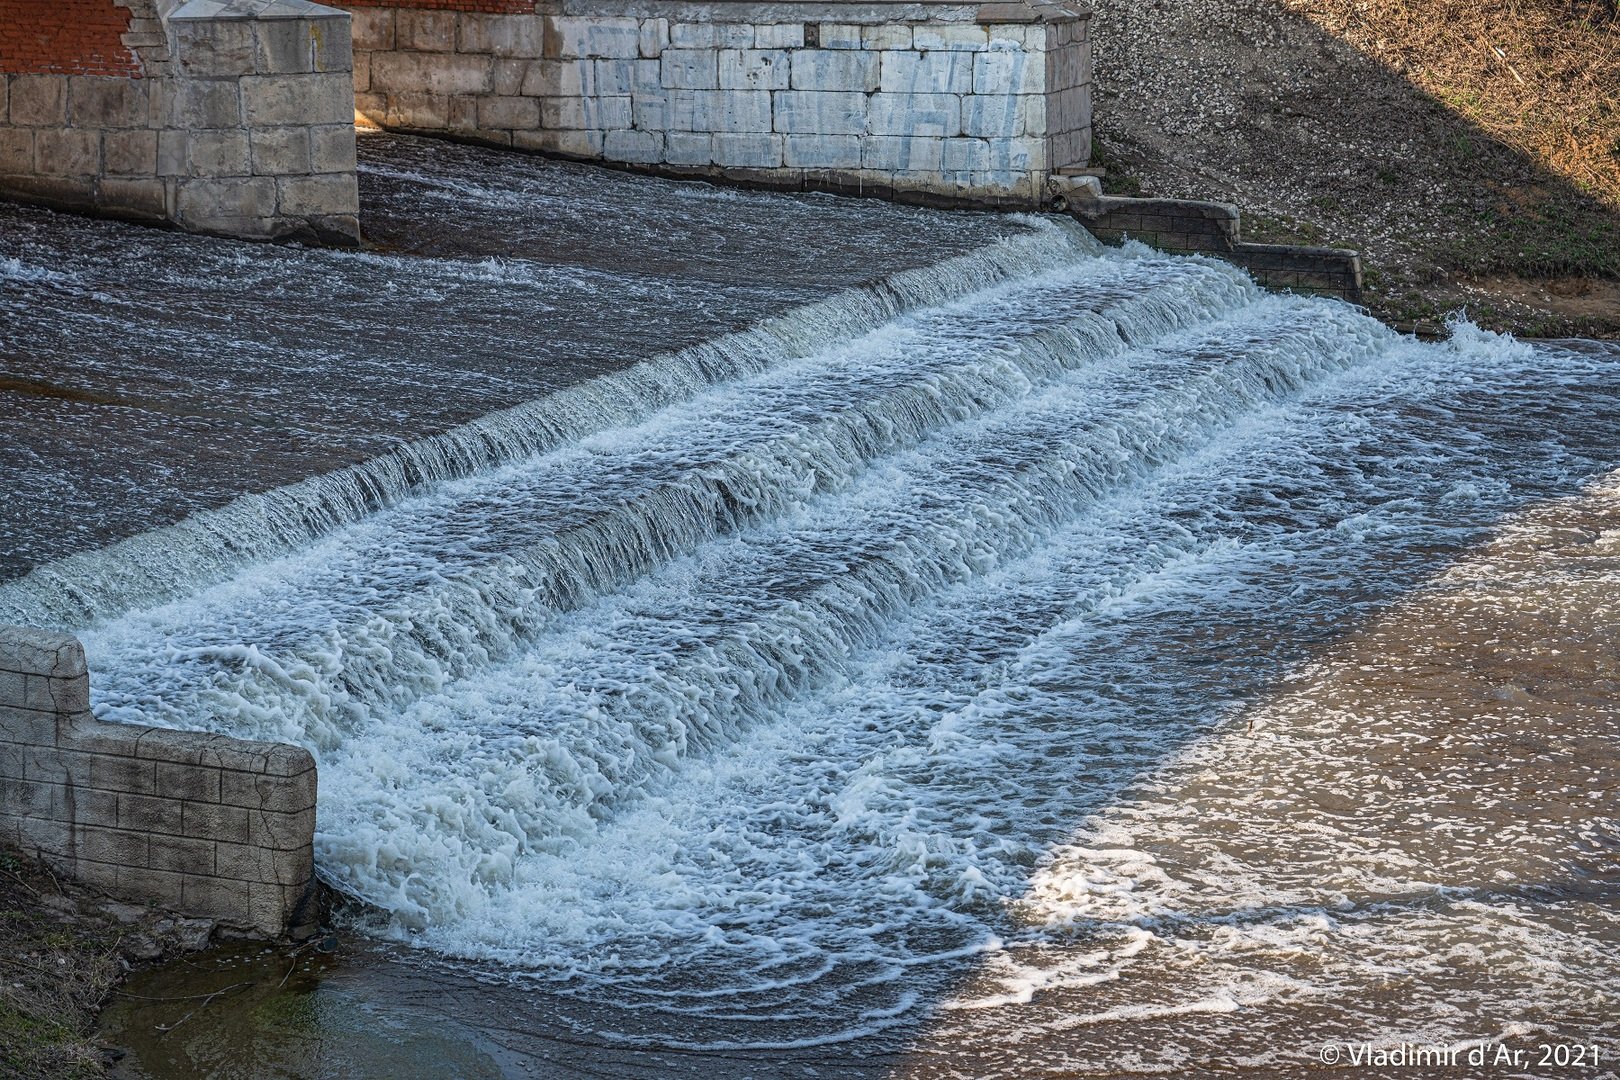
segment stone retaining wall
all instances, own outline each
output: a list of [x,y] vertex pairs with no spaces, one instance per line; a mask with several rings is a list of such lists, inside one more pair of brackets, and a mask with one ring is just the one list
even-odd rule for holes
[[136,68],[128,77],[102,74],[87,46],[71,35],[48,38],[59,56],[0,58],[0,193],[69,208],[90,208],[113,215],[174,223],[187,230],[261,239],[300,238],[353,245],[359,238],[348,13],[296,0],[77,0],[118,12],[127,24],[122,60]]
[[290,745],[241,741],[224,736],[100,722],[90,715],[84,650],[75,638],[27,628],[0,627],[0,843],[41,857],[63,875],[116,896],[214,920],[239,930],[267,936],[306,932],[314,925],[316,885],[312,851],[316,789],[315,763],[307,751]]
[[944,202],[1039,204],[1049,174],[1086,163],[1090,152],[1091,77],[1087,11],[1055,3],[966,5],[857,3],[595,2],[521,14],[443,9],[422,3],[382,6],[372,0],[353,7],[357,113],[383,128],[449,135],[678,176],[714,176],[767,186],[855,191]]
[[1114,244],[1131,238],[1168,252],[1212,255],[1243,267],[1264,287],[1324,295],[1359,304],[1363,290],[1359,253],[1346,249],[1251,243],[1241,241],[1241,211],[1231,204],[1190,200],[1104,196],[1093,178],[1063,178],[1049,182],[1059,208],[1068,210],[1099,239]]

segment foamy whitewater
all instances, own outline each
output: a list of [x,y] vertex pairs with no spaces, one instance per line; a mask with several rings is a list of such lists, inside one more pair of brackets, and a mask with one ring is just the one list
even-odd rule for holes
[[[1065,1033],[1128,1026],[1157,1033],[1110,1068],[1176,1071],[1243,1030],[1283,1036],[1301,1006],[1336,1033],[1463,1040],[1611,1019],[1589,1035],[1615,1048],[1620,929],[1609,878],[1582,866],[1569,830],[1524,835],[1545,881],[1480,877],[1468,861],[1409,865],[1355,856],[1354,832],[1301,815],[1300,875],[1261,875],[1221,838],[1264,849],[1273,835],[1243,823],[1286,791],[1339,791],[1341,739],[1307,735],[1318,713],[1267,706],[1322,646],[1428,580],[1512,514],[1620,466],[1620,353],[1598,347],[1528,346],[1460,324],[1446,343],[1419,344],[1338,303],[1263,294],[1230,266],[1129,248],[1104,252],[1075,228],[1044,223],[1020,247],[913,274],[907,297],[855,292],[693,354],[677,354],[449,435],[388,484],[324,479],[40,570],[0,588],[0,619],[72,626],[87,642],[97,716],[301,743],[320,761],[317,867],[328,883],[366,903],[357,925],[457,965],[576,998],[581,1034],[657,1047],[993,1046],[973,1072],[1019,1074],[1031,1045],[1056,1069]],[[1200,799],[1198,777],[1249,770],[1254,807]],[[1401,990],[1427,971],[1438,985],[1472,964],[1490,972],[1450,998]],[[1578,826],[1614,852],[1615,805],[1590,802]],[[1167,852],[1215,846],[1181,878]],[[1281,1050],[1255,1035],[1242,1049],[1257,1068]],[[1282,743],[1253,759],[1255,714]],[[1565,870],[1591,887],[1565,895],[1552,879]],[[1152,996],[1118,990],[1155,972]],[[359,492],[312,506],[311,492]]]

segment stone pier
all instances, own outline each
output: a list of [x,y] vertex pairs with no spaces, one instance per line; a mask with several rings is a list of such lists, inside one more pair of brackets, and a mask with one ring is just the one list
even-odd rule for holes
[[359,242],[349,15],[305,0],[9,0],[0,16],[0,194],[52,205],[176,225],[187,230],[258,239],[305,239],[341,244]]
[[75,638],[30,628],[0,627],[0,844],[43,858],[59,874],[118,898],[145,903],[259,936],[305,935],[315,926],[317,885],[312,868],[317,770],[309,752],[291,745],[243,741],[220,735],[100,722],[89,713],[88,676],[83,648]]

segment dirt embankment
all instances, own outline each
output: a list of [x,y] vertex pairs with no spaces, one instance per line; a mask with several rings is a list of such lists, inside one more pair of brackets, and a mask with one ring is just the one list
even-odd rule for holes
[[84,1080],[105,1075],[108,1054],[93,1041],[93,1029],[101,1007],[131,968],[206,948],[214,936],[214,924],[207,920],[178,918],[150,908],[121,903],[57,878],[42,864],[0,848],[0,1076],[22,1080]]
[[1227,200],[1243,206],[1245,239],[1330,244],[1361,249],[1373,313],[1395,323],[1432,322],[1461,307],[1484,326],[1527,334],[1620,338],[1620,4],[1613,0],[1096,0],[1097,158],[1110,191]]

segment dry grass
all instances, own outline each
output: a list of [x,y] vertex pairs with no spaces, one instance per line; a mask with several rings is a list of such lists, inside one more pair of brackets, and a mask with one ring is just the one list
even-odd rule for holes
[[1485,132],[1568,180],[1578,189],[1620,211],[1620,0],[1284,0],[1285,6],[1384,63]]

